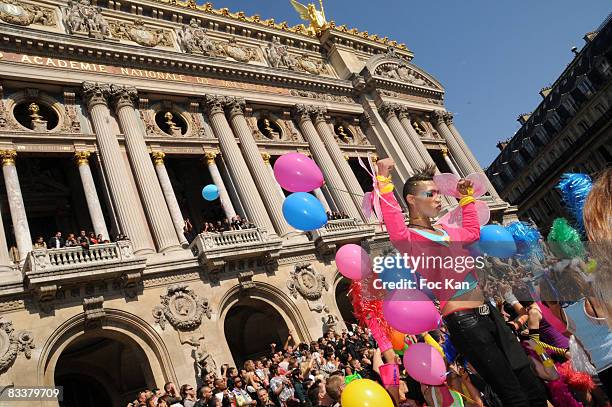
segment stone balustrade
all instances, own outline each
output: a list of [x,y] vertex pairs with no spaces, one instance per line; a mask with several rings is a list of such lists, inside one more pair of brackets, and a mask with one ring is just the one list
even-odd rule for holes
[[[60,286],[67,286],[83,282],[90,282],[98,280],[105,280],[120,279],[125,289],[129,285],[132,289],[140,278],[145,267],[146,259],[135,256],[130,240],[118,241],[119,242],[91,245],[88,250],[78,246],[55,249],[37,248],[28,253],[23,269],[26,284],[28,288],[38,293],[39,301],[50,301],[54,299],[55,293]],[[130,296],[136,295],[135,291],[131,290]]]
[[270,236],[267,231],[259,228],[250,229],[227,231],[219,233],[211,233],[207,232],[199,234],[190,245],[191,250],[194,256],[198,257],[200,264],[210,272],[220,271],[228,261],[249,258],[259,258],[264,257],[267,262],[275,262],[279,256],[282,245],[282,240],[274,235]]
[[339,245],[358,242],[373,237],[375,233],[375,229],[373,225],[367,225],[358,220],[352,219],[347,219],[329,220],[322,228],[312,231],[310,234],[318,250],[325,254],[334,252]]

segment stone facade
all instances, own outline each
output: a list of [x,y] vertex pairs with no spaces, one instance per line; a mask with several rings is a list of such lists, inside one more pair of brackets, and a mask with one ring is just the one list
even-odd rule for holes
[[541,90],[542,101],[533,112],[519,115],[518,119],[521,127],[512,138],[498,143],[501,152],[488,168],[486,172],[503,199],[518,207],[518,215],[521,219],[530,220],[546,232],[556,217],[572,218],[564,209],[560,195],[555,189],[562,174],[568,172],[579,172],[594,175],[612,164],[612,61],[609,54],[609,45],[612,38],[612,20],[609,16],[596,31],[586,34],[584,38],[586,43],[552,85]]
[[[430,163],[463,176],[481,170],[444,107],[444,87],[431,75],[412,63],[413,53],[399,43],[332,23],[315,36],[302,25],[296,27],[193,2],[103,2],[48,0],[37,2],[0,0],[0,30],[4,39],[0,56],[0,149],[7,206],[0,234],[0,353],[0,385],[52,386],[61,374],[78,381],[88,374],[117,406],[130,398],[139,386],[156,387],[168,381],[193,384],[201,370],[241,361],[232,344],[244,332],[229,325],[240,307],[278,317],[278,337],[283,341],[290,330],[301,342],[317,339],[330,324],[340,329],[343,318],[337,299],[341,279],[332,261],[336,248],[346,243],[384,244],[389,239],[380,225],[360,212],[364,181],[356,160],[360,157],[393,157],[396,162],[395,182],[402,183],[416,168]],[[323,170],[327,185],[314,192],[328,209],[346,212],[351,218],[332,221],[312,234],[295,231],[284,220],[281,209],[284,194],[273,178],[270,158],[294,151],[310,155]],[[83,197],[74,214],[57,213],[56,222],[75,216],[105,238],[123,233],[128,239],[81,248],[32,247],[33,233],[44,226],[31,207],[44,208],[51,198],[41,185],[52,185],[54,168],[36,172],[37,164],[63,159],[74,182],[62,194]],[[255,223],[256,228],[220,233],[200,233],[188,242],[182,232],[187,208],[203,208],[182,181],[188,173],[176,173],[190,159],[219,188],[222,216],[242,215]],[[490,185],[485,198],[501,221],[508,206]],[[94,344],[118,357],[116,365],[86,346]],[[117,384],[118,371],[132,379]]]

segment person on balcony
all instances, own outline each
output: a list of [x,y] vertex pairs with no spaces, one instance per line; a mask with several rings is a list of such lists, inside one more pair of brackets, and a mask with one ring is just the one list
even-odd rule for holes
[[90,244],[97,244],[102,242],[100,241],[99,241],[94,233],[95,232],[89,232],[88,238],[90,242]]
[[56,249],[64,247],[64,240],[62,237],[62,233],[58,230],[55,235],[55,236],[51,237],[48,242],[47,247],[51,249]]
[[74,233],[69,233],[66,239],[65,243],[65,247],[75,247],[79,245],[75,237]]
[[90,242],[88,237],[85,231],[81,229],[79,237],[77,239],[78,244],[84,249],[89,249]]
[[44,242],[44,238],[41,236],[39,236],[35,241],[33,247],[36,249],[47,248],[47,244]]

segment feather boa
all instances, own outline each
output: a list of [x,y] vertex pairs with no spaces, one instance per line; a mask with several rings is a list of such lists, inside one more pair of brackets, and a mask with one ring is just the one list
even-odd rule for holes
[[382,304],[382,298],[375,296],[367,290],[369,279],[365,279],[362,281],[353,281],[349,291],[349,295],[353,306],[354,314],[361,326],[368,327],[382,351],[389,349],[391,344],[389,339],[391,328],[383,317]]

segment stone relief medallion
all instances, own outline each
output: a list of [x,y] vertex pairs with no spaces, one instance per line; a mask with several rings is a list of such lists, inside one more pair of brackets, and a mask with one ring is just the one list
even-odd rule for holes
[[159,45],[168,47],[172,47],[172,40],[169,32],[161,29],[155,29],[145,26],[144,21],[142,20],[137,20],[132,24],[124,22],[114,21],[110,22],[110,29],[113,37],[130,40],[147,47],[154,47]]
[[20,331],[16,334],[14,333],[14,329],[11,322],[4,319],[0,319],[0,373],[4,373],[12,366],[19,352],[23,352],[27,359],[31,359],[31,351],[35,346],[33,342],[33,338],[31,333],[27,331]]
[[322,73],[323,69],[323,68],[322,64],[311,60],[306,56],[303,57],[305,58],[301,58],[297,61],[299,61],[299,65],[307,72],[313,74],[318,74]]
[[211,309],[208,300],[204,298],[199,298],[197,294],[185,284],[179,284],[168,287],[167,294],[161,296],[161,306],[157,306],[153,308],[152,313],[155,320],[163,330],[165,327],[165,321],[168,321],[176,330],[192,330],[200,326],[203,314],[211,319]]
[[325,277],[321,274],[319,274],[312,268],[311,263],[300,263],[295,265],[294,270],[290,272],[290,278],[287,282],[287,286],[291,295],[297,299],[299,294],[308,302],[310,310],[321,312],[328,309],[321,300],[323,290],[328,291],[329,287]]
[[0,20],[13,24],[24,26],[35,24],[49,26],[56,26],[55,15],[52,9],[42,7],[18,2],[17,0],[2,0],[0,3]]
[[419,86],[425,86],[433,88],[438,88],[434,83],[413,69],[405,63],[388,63],[378,66],[375,71],[375,74],[388,78],[397,80]]
[[219,45],[227,56],[237,61],[242,62],[248,62],[254,60],[258,60],[258,54],[254,48],[238,45],[235,38],[231,37],[228,43]]

